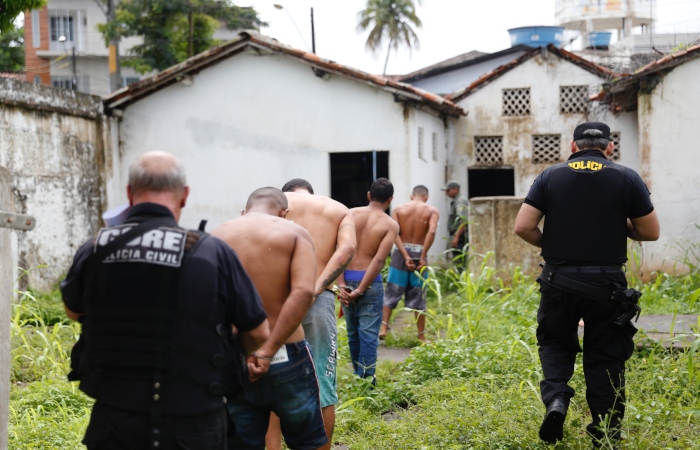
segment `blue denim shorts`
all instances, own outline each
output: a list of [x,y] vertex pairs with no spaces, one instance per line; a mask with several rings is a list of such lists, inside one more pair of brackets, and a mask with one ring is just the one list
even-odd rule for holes
[[245,385],[243,392],[235,398],[228,401],[227,408],[235,429],[235,436],[229,435],[229,448],[244,450],[263,450],[265,446],[265,437],[269,423],[270,412],[274,412],[280,419],[282,433],[288,448],[295,450],[317,449],[328,442],[321,411],[318,382],[310,351],[306,340],[286,345],[289,361],[271,365],[268,374],[264,376],[254,383]]

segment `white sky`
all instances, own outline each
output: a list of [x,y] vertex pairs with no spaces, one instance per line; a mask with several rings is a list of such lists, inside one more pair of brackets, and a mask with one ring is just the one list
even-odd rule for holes
[[[388,74],[404,74],[471,50],[490,52],[501,50],[510,46],[507,29],[521,26],[542,25],[554,25],[554,0],[423,0],[423,6],[418,6],[418,15],[423,23],[422,29],[416,30],[422,47],[411,55],[404,51],[391,55],[387,70]],[[305,45],[289,16],[295,21],[309,46],[311,46],[310,19],[310,7],[314,7],[317,55],[372,73],[382,73],[386,50],[375,56],[365,50],[364,45],[367,33],[360,34],[356,33],[357,12],[364,8],[367,0],[236,0],[237,5],[252,5],[270,26],[262,29],[262,33],[275,38],[285,44],[304,49]],[[700,0],[651,0],[657,3],[658,21],[654,28],[656,33],[700,33]],[[283,5],[286,10],[278,10],[273,7],[274,2]]]

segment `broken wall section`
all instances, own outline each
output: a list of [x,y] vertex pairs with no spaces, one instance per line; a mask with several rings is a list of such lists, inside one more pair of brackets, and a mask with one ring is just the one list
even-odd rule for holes
[[99,228],[105,198],[103,178],[107,167],[111,172],[111,157],[106,159],[104,155],[111,155],[109,131],[99,97],[66,90],[52,88],[9,79],[0,79],[0,165],[10,171],[14,212],[33,215],[37,220],[37,227],[31,232],[13,232],[13,256],[16,266],[29,271],[21,285],[45,291],[52,289],[69,268],[73,255],[79,246]]
[[513,231],[516,218],[524,199],[519,197],[478,197],[470,199],[469,222],[469,232],[470,252],[472,256],[470,271],[476,274],[483,261],[483,256],[490,252],[494,253],[493,259],[488,261],[488,265],[493,267],[497,270],[497,274],[507,282],[511,281],[514,266],[519,266],[522,273],[535,277],[540,271],[539,263],[544,262],[539,254],[541,249],[531,245],[520,238]]

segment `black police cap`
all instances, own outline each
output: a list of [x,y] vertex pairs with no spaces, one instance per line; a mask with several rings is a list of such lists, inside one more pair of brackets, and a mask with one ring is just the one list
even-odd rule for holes
[[598,122],[586,122],[577,126],[574,131],[573,140],[576,141],[584,139],[592,139],[601,138],[610,140],[610,127],[604,123]]

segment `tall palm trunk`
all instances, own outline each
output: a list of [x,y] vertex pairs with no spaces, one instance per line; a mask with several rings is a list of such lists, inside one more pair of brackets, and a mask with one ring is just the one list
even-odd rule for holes
[[392,41],[390,41],[389,44],[387,54],[385,61],[384,69],[383,71],[383,75],[386,75],[386,71],[391,48]]

